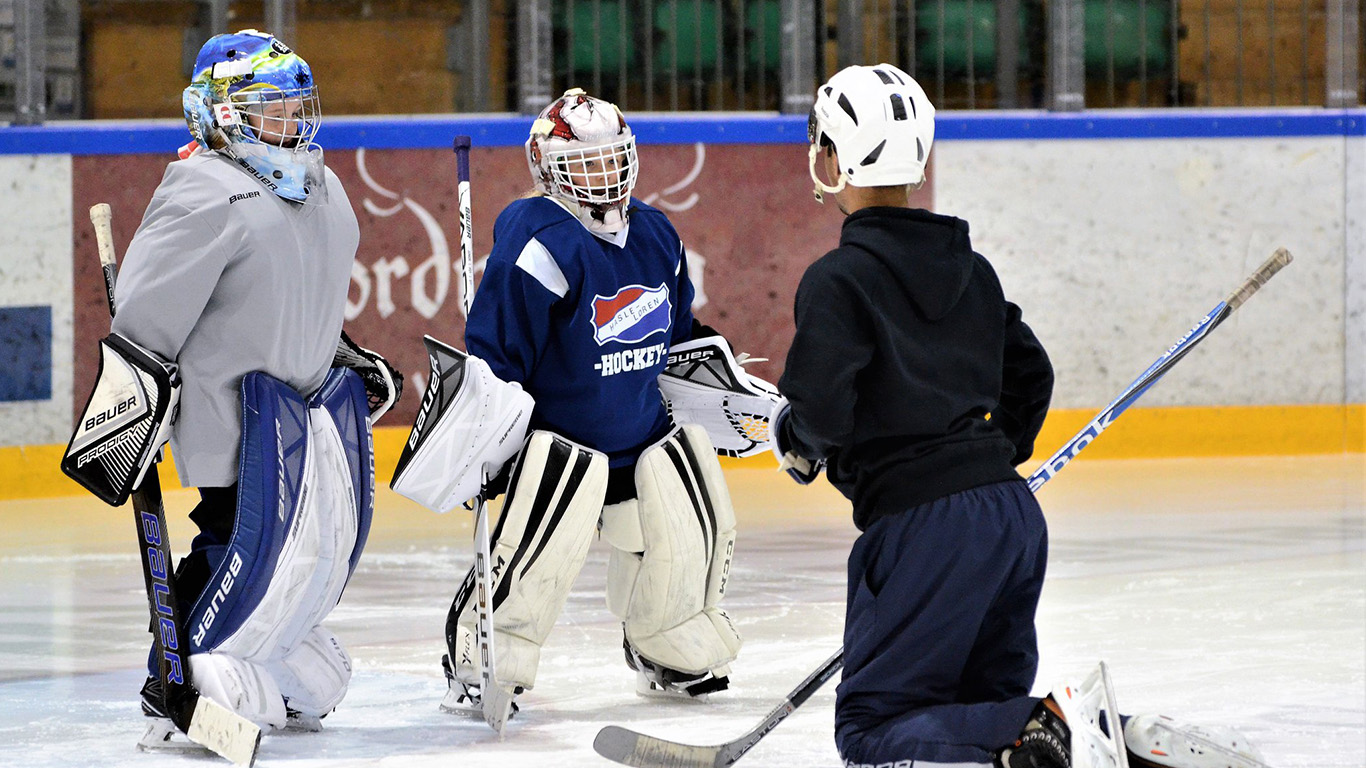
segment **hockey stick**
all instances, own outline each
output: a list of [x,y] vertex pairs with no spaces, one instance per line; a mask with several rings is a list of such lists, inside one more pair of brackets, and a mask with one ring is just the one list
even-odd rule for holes
[[[513,695],[498,683],[492,614],[491,545],[485,496],[483,490],[474,498],[475,512],[475,602],[481,675],[480,709],[485,720],[501,737],[513,704]],[[464,314],[468,319],[473,297],[472,209],[470,191],[469,155],[471,140],[469,136],[456,136],[453,143],[457,164],[459,212],[461,226],[461,297]]]
[[[732,765],[808,698],[844,664],[842,648],[789,694],[785,701],[772,711],[754,728],[739,738],[717,745],[687,745],[650,736],[617,726],[608,726],[601,729],[594,742],[594,749],[602,756],[619,763],[640,768],[719,768]],[[1031,491],[1035,491],[1050,479],[1150,388],[1211,331],[1251,297],[1265,283],[1292,260],[1291,254],[1284,248],[1278,250],[1232,293],[1209,312],[1189,331],[1165,352],[1119,396],[1027,479]]]
[[[199,693],[194,687],[190,675],[187,650],[182,644],[184,622],[177,604],[175,580],[171,570],[173,562],[157,468],[154,462],[147,470],[142,483],[132,492],[131,497],[140,544],[142,568],[153,628],[154,648],[163,695],[163,706],[175,725],[194,742],[239,765],[253,766],[262,733],[258,726]],[[114,293],[117,271],[112,234],[110,205],[101,202],[90,209],[90,217],[94,227],[111,320],[115,313]]]
[[1212,309],[1193,327],[1164,353],[1122,393],[1027,478],[1031,491],[1036,491],[1111,424],[1214,329],[1236,310],[1279,271],[1291,262],[1293,257],[1286,248],[1279,248],[1235,290]]

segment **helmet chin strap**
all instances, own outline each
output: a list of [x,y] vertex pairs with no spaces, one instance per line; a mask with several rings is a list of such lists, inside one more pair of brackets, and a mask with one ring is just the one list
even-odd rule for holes
[[815,186],[813,191],[816,202],[823,204],[824,200],[824,194],[837,194],[846,187],[847,177],[841,170],[835,187],[828,185],[818,176],[816,168],[817,157],[821,148],[812,143],[809,147],[809,172]]

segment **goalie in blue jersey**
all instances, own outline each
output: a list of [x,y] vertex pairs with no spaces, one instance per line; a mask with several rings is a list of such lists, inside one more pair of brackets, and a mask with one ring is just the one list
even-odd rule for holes
[[[695,697],[724,689],[742,640],[720,604],[728,580],[736,523],[716,451],[739,455],[764,448],[773,387],[744,373],[722,338],[695,321],[690,306],[695,295],[680,237],[663,213],[631,197],[638,170],[635,136],[616,106],[574,88],[553,102],[535,120],[525,149],[537,193],[509,204],[495,222],[495,243],[467,321],[466,346],[499,380],[516,383],[534,398],[529,438],[506,472],[507,494],[492,545],[496,679],[516,692],[535,684],[540,649],[559,614],[596,533],[612,545],[607,591],[607,606],[623,621],[625,662],[636,672],[638,692]],[[453,604],[447,626],[448,710],[479,707],[478,670],[472,571]],[[669,369],[670,400],[661,396],[661,376],[682,347],[690,360]],[[759,424],[762,435],[748,434],[731,424]],[[726,392],[706,406],[707,393]]]

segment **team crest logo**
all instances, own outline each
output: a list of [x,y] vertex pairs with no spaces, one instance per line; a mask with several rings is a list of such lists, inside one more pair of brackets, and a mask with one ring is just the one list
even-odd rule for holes
[[667,332],[671,324],[672,310],[667,288],[663,284],[653,288],[637,285],[624,287],[611,297],[595,296],[593,303],[594,339],[600,346],[611,341],[635,343],[643,340],[656,333]]

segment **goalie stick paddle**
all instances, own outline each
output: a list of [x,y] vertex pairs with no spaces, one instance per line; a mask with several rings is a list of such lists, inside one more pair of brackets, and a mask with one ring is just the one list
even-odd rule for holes
[[[491,547],[486,500],[483,491],[474,499],[475,513],[475,602],[481,677],[480,708],[484,719],[501,737],[513,704],[513,695],[499,684],[496,674],[496,654],[492,613],[492,598]],[[472,207],[471,200],[469,155],[472,139],[468,136],[456,136],[453,142],[453,150],[456,156],[460,223],[461,298],[464,315],[468,318],[473,298]]]
[[[618,726],[605,726],[594,740],[594,750],[609,760],[639,768],[719,768],[732,765],[787,717],[843,666],[842,648],[796,688],[754,728],[738,738],[717,745],[689,745],[650,736]],[[1281,247],[1231,294],[1212,309],[1189,331],[1171,346],[1112,402],[1028,478],[1029,487],[1033,493],[1051,478],[1170,370],[1173,366],[1278,272],[1292,261],[1292,255]]]
[[[157,468],[154,462],[131,497],[140,544],[142,567],[152,623],[154,648],[163,694],[163,706],[176,726],[193,741],[239,765],[252,766],[259,748],[261,730],[255,724],[197,692],[191,680],[183,618],[178,607],[170,544]],[[115,313],[114,293],[117,271],[112,234],[112,213],[109,204],[101,203],[91,207],[90,217],[94,227],[111,319]]]

